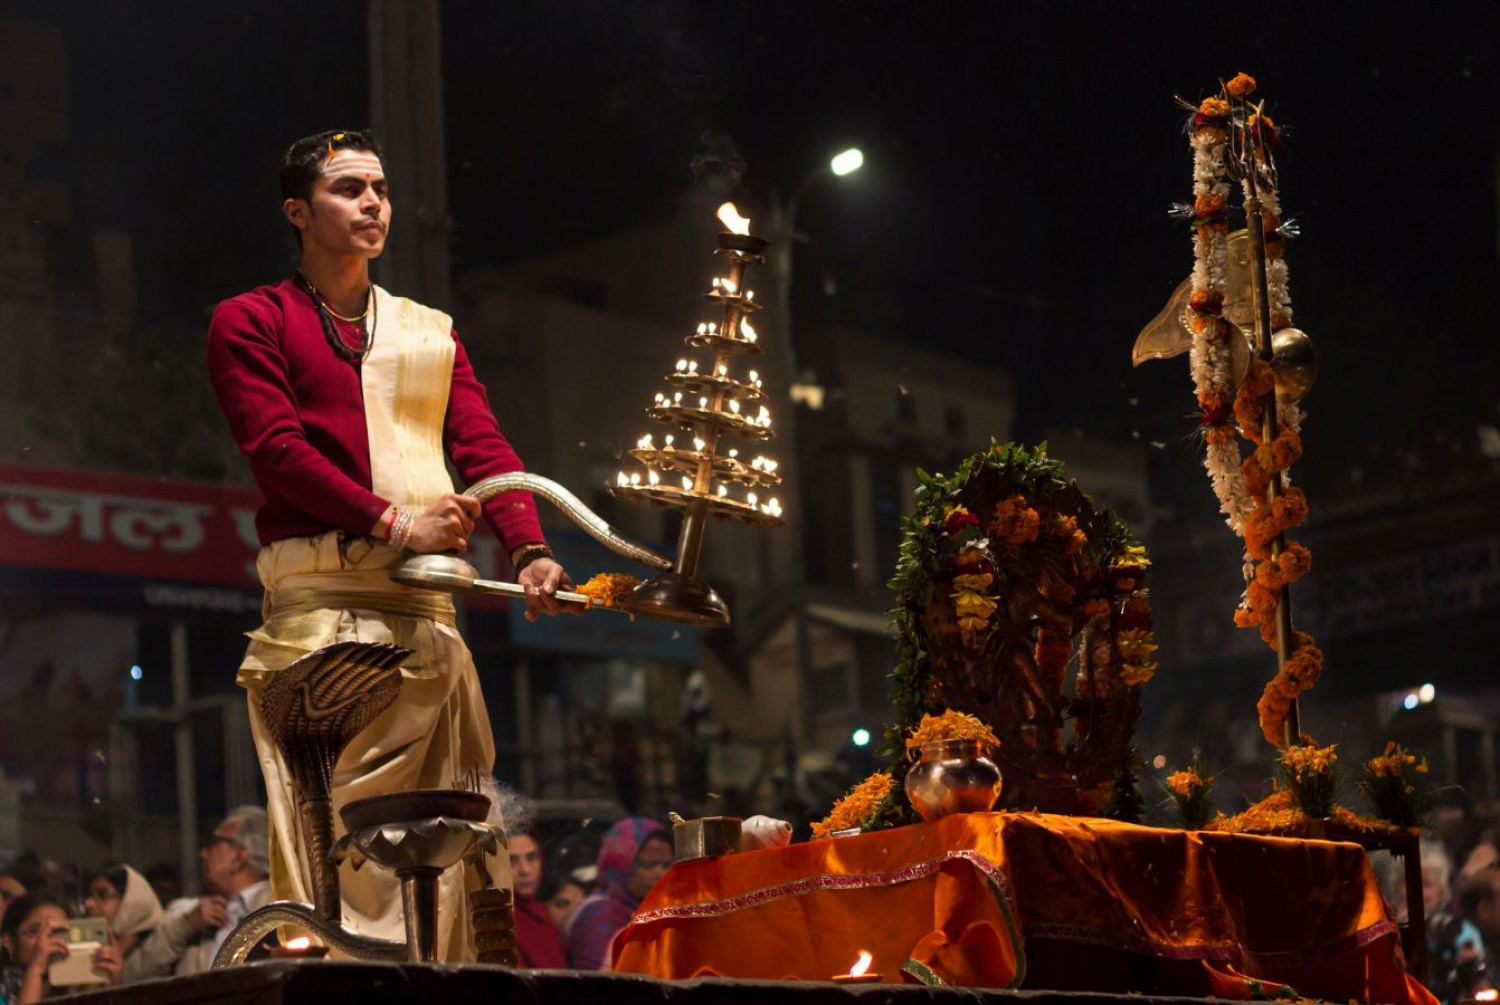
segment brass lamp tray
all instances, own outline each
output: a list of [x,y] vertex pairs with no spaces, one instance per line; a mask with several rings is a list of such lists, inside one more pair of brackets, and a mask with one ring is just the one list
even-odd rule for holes
[[786,523],[783,517],[774,515],[747,502],[726,497],[699,495],[691,491],[660,484],[656,485],[631,485],[610,487],[611,494],[621,498],[643,499],[659,505],[681,508],[696,503],[706,503],[709,512],[714,516],[735,519],[755,526],[778,527]]
[[686,391],[705,392],[723,392],[727,398],[732,398],[744,401],[758,401],[765,398],[765,393],[761,388],[731,378],[710,373],[676,372],[667,375],[665,379],[670,383]]
[[771,435],[770,427],[757,425],[744,416],[719,412],[705,408],[676,405],[658,405],[648,410],[648,414],[657,421],[688,426],[698,424],[735,433],[748,439],[767,440]]
[[[629,451],[630,455],[643,463],[655,466],[664,471],[678,472],[691,476],[695,475],[701,462],[707,455],[702,451],[663,447],[659,448],[636,448]],[[734,457],[713,455],[713,475],[716,480],[730,480],[754,488],[781,485],[782,478],[773,472],[753,467]]]
[[686,344],[695,347],[707,347],[718,351],[722,350],[762,354],[765,353],[758,340],[752,340],[740,337],[731,337],[716,333],[693,333],[685,338]]

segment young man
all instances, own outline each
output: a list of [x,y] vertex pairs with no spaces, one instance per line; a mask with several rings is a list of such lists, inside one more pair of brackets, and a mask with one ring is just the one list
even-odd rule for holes
[[[404,667],[401,697],[344,750],[333,780],[334,811],[348,801],[398,790],[452,787],[455,779],[493,768],[493,738],[472,659],[456,630],[451,596],[394,584],[387,571],[405,552],[464,551],[481,511],[498,534],[527,593],[528,617],[560,610],[554,592],[573,586],[545,543],[529,493],[506,493],[485,503],[454,492],[444,454],[466,485],[523,466],[501,433],[448,316],[372,285],[367,266],[384,248],[392,210],[377,144],[363,132],[320,133],[291,145],[282,165],[283,214],[299,235],[303,260],[295,276],[220,303],[209,326],[208,364],[215,393],[266,500],[257,517],[266,622],[254,632],[237,681],[248,690],[251,721],[267,786],[271,827],[271,886],[274,897],[312,902],[311,875],[299,831],[291,779],[259,713],[259,688],[298,657],[337,641],[391,642],[415,651]],[[367,935],[403,938],[401,899],[395,877],[381,869],[340,872],[345,924]],[[473,959],[463,870],[452,869],[441,880],[439,958]],[[493,857],[492,879],[509,886],[508,861]]]

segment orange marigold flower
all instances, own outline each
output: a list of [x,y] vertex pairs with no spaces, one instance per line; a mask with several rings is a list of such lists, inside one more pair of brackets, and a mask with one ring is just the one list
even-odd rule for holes
[[1218,97],[1210,97],[1201,102],[1199,109],[1200,114],[1209,118],[1226,118],[1230,113],[1230,107],[1228,102]]
[[1191,770],[1181,770],[1169,775],[1165,783],[1167,788],[1178,797],[1185,799],[1191,799],[1204,785],[1204,780]]
[[1108,616],[1112,609],[1108,601],[1096,598],[1086,601],[1081,608],[1081,612],[1086,619],[1093,619]]
[[878,806],[892,791],[892,780],[890,775],[884,772],[877,772],[866,779],[835,803],[829,815],[819,822],[812,824],[812,833],[815,838],[827,837],[835,831],[858,827],[877,810]]
[[991,747],[998,747],[1001,743],[988,725],[977,717],[950,708],[939,714],[926,714],[904,743],[908,751],[914,751],[923,744],[940,740],[960,739],[977,741]]
[[640,580],[636,577],[627,574],[613,573],[599,573],[577,588],[577,592],[589,597],[593,601],[604,607],[615,607],[639,585]]
[[1194,204],[1195,211],[1200,214],[1207,214],[1222,211],[1226,208],[1226,201],[1223,195],[1212,192],[1207,192],[1196,197]]
[[1243,98],[1253,93],[1257,88],[1257,81],[1250,75],[1240,72],[1226,84],[1227,93],[1236,98]]
[[990,533],[1014,545],[1035,541],[1040,533],[1040,516],[1037,510],[1027,505],[1024,496],[1018,494],[1003,501],[996,506],[994,516],[990,524]]

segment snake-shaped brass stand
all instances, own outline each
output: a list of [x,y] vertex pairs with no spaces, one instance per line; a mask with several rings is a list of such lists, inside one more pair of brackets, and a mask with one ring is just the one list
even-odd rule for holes
[[[261,716],[283,756],[297,792],[298,815],[312,871],[314,905],[280,900],[249,914],[228,936],[213,961],[214,968],[240,964],[265,935],[282,925],[305,929],[349,957],[374,960],[436,960],[436,877],[465,854],[497,851],[501,839],[483,823],[490,803],[485,796],[464,791],[402,792],[360,800],[343,807],[348,834],[334,844],[330,779],[340,754],[354,737],[397,699],[401,684],[399,665],[412,652],[389,644],[346,642],[325,647],[296,661],[267,684],[261,698]],[[337,867],[347,857],[357,867],[367,858],[394,869],[401,879],[408,937],[404,942],[369,937],[344,930]]]

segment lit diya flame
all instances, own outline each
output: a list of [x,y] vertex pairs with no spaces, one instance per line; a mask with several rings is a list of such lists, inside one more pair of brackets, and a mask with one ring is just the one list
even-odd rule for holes
[[1475,992],[1473,996],[1476,1001],[1493,1001],[1500,1000],[1500,990],[1494,989],[1484,989]]
[[864,975],[868,971],[873,959],[872,953],[861,949],[857,962],[851,968],[849,972],[849,976],[856,977]]
[[296,952],[304,951],[310,948],[312,944],[311,938],[307,936],[300,936],[290,939],[282,945],[284,949]]
[[735,205],[731,202],[726,202],[720,206],[717,212],[717,217],[730,232],[741,235],[749,235],[750,220],[740,215]]

